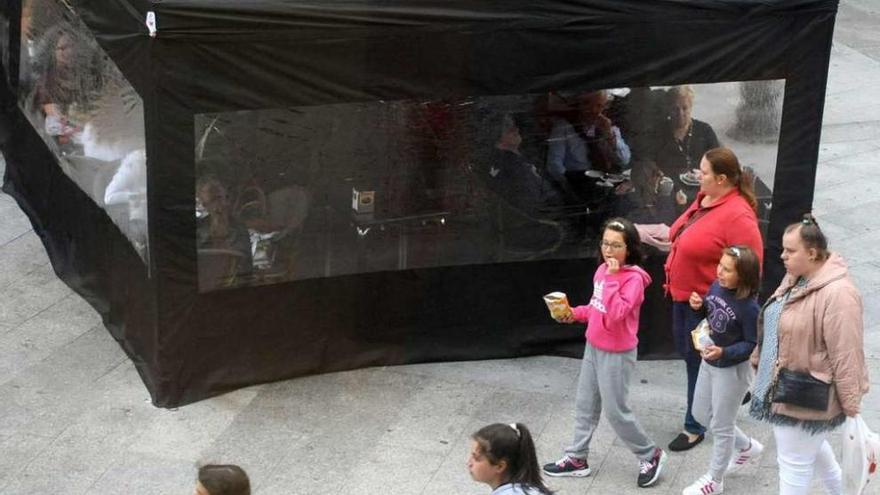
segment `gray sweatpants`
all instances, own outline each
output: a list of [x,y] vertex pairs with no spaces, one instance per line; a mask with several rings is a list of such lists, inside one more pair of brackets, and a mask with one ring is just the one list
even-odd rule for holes
[[648,438],[632,413],[627,400],[631,375],[636,362],[636,349],[621,353],[606,352],[595,348],[587,341],[582,362],[576,395],[574,440],[572,445],[566,448],[566,455],[584,460],[588,457],[590,442],[597,426],[604,406],[607,419],[618,436],[638,458],[647,460],[651,458],[656,447],[655,443]]
[[695,389],[692,411],[694,418],[703,425],[707,425],[714,438],[713,453],[709,472],[716,481],[722,481],[735,448],[740,450],[748,447],[751,439],[735,426],[736,419],[743,397],[753,381],[753,373],[750,363],[746,361],[730,367],[720,368],[710,365],[703,361],[700,367]]

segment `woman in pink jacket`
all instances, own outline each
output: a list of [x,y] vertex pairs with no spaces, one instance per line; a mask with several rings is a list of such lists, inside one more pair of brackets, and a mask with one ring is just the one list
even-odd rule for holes
[[634,416],[628,404],[629,383],[636,360],[640,308],[644,298],[644,291],[652,279],[638,264],[642,259],[642,251],[638,233],[632,223],[622,218],[613,218],[604,224],[600,248],[603,261],[596,270],[593,280],[593,293],[589,304],[572,308],[572,314],[559,320],[564,323],[575,321],[587,323],[586,344],[576,394],[575,431],[574,440],[560,460],[545,465],[542,470],[549,476],[589,476],[591,472],[588,461],[590,441],[599,421],[602,410],[618,436],[639,459],[638,486],[645,487],[653,485],[659,477],[667,455],[645,433]]
[[[787,273],[779,287],[763,307],[758,320],[758,344],[750,358],[757,369],[750,415],[772,423],[777,447],[780,495],[807,494],[814,474],[822,480],[828,493],[837,494],[842,492],[841,470],[826,439],[828,432],[843,423],[846,417],[858,414],[862,396],[867,393],[869,384],[863,349],[862,301],[859,293],[849,277],[846,265],[841,257],[828,251],[826,238],[811,215],[806,215],[803,221],[789,226],[784,232],[782,257]],[[749,449],[739,452],[740,463],[749,460]]]

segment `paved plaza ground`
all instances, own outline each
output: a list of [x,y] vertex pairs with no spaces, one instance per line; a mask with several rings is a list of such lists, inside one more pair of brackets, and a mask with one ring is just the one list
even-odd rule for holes
[[[12,198],[0,194],[0,493],[7,495],[62,494],[190,494],[198,462],[239,462],[251,474],[256,494],[488,494],[488,489],[471,481],[464,466],[469,434],[486,423],[520,421],[533,429],[541,461],[555,460],[572,434],[574,388],[579,360],[549,357],[385,367],[316,376],[251,387],[174,410],[154,409],[134,367],[103,326],[97,313],[54,275],[41,242]],[[868,423],[880,430],[880,195],[880,0],[850,0],[842,3],[835,36],[825,111],[814,209],[833,246],[846,257],[865,301],[866,350],[873,386],[862,407]],[[639,362],[632,388],[632,403],[648,432],[663,446],[680,431],[684,405],[685,377],[683,364],[677,361]],[[593,477],[550,481],[561,494],[636,494],[637,461],[618,440],[603,418],[592,449]],[[776,462],[770,429],[742,415],[741,427],[769,446],[760,462],[725,481],[726,494],[776,494]],[[688,452],[672,454],[660,483],[645,493],[676,494],[707,470],[711,441]]]

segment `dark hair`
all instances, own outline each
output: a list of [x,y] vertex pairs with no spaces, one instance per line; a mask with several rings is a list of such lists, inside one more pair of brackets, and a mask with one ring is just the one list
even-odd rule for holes
[[[43,100],[33,102],[41,105],[46,103],[67,104],[75,102],[87,106],[99,97],[107,76],[105,63],[101,51],[96,43],[85,35],[75,26],[66,20],[58,23],[42,33],[38,33],[40,39],[35,48],[35,65],[33,70],[35,74],[41,74],[41,81],[37,96]],[[70,58],[67,71],[62,73],[57,59],[56,48],[62,39],[66,39],[69,44]]]
[[817,253],[817,259],[820,261],[826,260],[829,255],[827,238],[821,230],[816,220],[811,213],[806,213],[800,222],[794,223],[787,226],[784,232],[787,234],[798,229],[801,241],[807,249],[815,249]]
[[755,296],[760,289],[760,261],[757,255],[750,247],[743,245],[734,245],[724,249],[722,253],[734,259],[734,268],[737,274],[738,280],[738,285],[736,291],[736,298],[741,299]]
[[212,495],[251,495],[249,478],[242,468],[236,465],[230,465],[208,464],[199,468],[198,473],[198,482]]
[[744,171],[733,151],[725,147],[717,147],[707,151],[704,156],[711,166],[712,172],[716,175],[724,174],[728,179],[738,190],[740,194],[747,202],[753,210],[757,213],[757,201],[755,196],[753,182],[755,177],[750,173]]
[[538,463],[533,440],[529,430],[524,424],[519,423],[507,424],[495,423],[482,428],[472,435],[472,439],[478,444],[482,454],[486,457],[491,464],[496,465],[502,461],[506,461],[507,469],[505,473],[507,477],[506,482],[521,484],[536,489],[543,494],[552,495],[551,491],[544,485]]
[[631,181],[635,189],[634,193],[643,207],[654,208],[658,194],[657,189],[657,183],[664,175],[657,165],[655,161],[646,159],[634,160],[631,170]]
[[639,234],[632,222],[622,217],[615,217],[608,220],[602,225],[600,238],[599,240],[600,244],[599,248],[600,252],[599,260],[600,264],[602,260],[601,253],[601,235],[604,235],[606,229],[621,233],[623,234],[625,245],[626,243],[627,254],[625,260],[625,264],[632,265],[640,265],[643,261],[644,257],[642,245]]

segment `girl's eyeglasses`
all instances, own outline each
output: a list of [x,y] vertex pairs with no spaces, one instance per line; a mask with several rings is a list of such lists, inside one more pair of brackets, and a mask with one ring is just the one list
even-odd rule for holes
[[608,242],[603,240],[600,245],[602,249],[608,248],[612,250],[619,250],[625,248],[626,246],[625,244],[617,242]]

